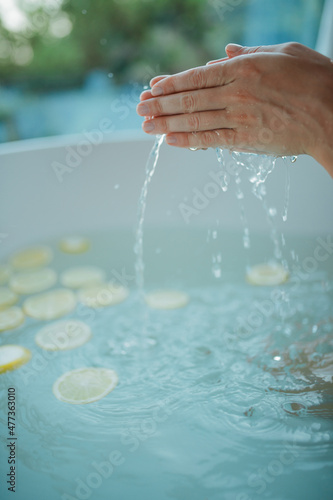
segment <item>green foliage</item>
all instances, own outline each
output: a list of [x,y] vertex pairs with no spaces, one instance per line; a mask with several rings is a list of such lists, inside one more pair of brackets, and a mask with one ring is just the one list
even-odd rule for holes
[[[205,34],[216,26],[216,12],[212,3],[199,0],[69,0],[61,5],[61,11],[48,9],[47,5],[34,11],[27,0],[21,0],[21,7],[28,19],[29,27],[18,33],[11,33],[0,23],[0,45],[6,42],[10,47],[5,56],[0,57],[0,76],[3,81],[12,81],[24,78],[44,81],[64,78],[76,80],[82,79],[87,71],[97,68],[101,68],[113,73],[117,82],[122,83],[135,80],[144,82],[157,72],[175,72],[191,66],[202,64],[213,57],[218,57]],[[58,38],[51,34],[52,24],[59,19],[61,13],[65,14],[72,24],[72,31],[64,38]],[[18,63],[15,53],[19,53],[21,47],[30,47],[33,51],[32,61]]]
[[[178,0],[57,0],[41,2],[39,7],[27,0],[17,0],[27,19],[27,26],[19,32],[9,32],[0,20],[0,81],[14,83],[18,81],[43,82],[49,87],[55,81],[58,87],[62,80],[69,85],[82,81],[87,72],[94,69],[100,69],[113,73],[117,84],[132,81],[146,83],[154,74],[178,72],[192,66],[205,64],[207,60],[223,57],[225,44],[231,41],[243,43],[248,12],[253,4],[261,15],[252,17],[253,32],[269,36],[271,26],[270,22],[273,3],[263,0]],[[286,33],[301,32],[305,22],[303,18],[306,14],[308,19],[319,18],[323,0],[278,0],[285,6],[277,25],[283,27]]]

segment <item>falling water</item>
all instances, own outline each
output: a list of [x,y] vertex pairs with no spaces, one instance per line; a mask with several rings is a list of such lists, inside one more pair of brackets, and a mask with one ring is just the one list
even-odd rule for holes
[[[285,185],[285,192],[284,207],[282,215],[283,222],[287,222],[289,204],[290,190],[290,170],[289,165],[287,162],[288,158],[287,157],[283,157],[283,159],[285,163],[286,172]],[[293,157],[290,159],[289,157],[289,161],[293,163],[295,162],[297,157]]]
[[134,250],[136,257],[135,267],[136,283],[140,291],[142,291],[144,286],[144,272],[143,249],[143,227],[146,205],[147,199],[148,187],[156,169],[157,162],[159,157],[160,148],[164,140],[165,135],[157,135],[153,146],[147,161],[145,173],[146,172],[145,180],[140,194],[138,210],[138,220]]

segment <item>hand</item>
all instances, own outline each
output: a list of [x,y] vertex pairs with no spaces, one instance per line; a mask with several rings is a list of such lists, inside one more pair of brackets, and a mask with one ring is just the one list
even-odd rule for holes
[[167,144],[188,148],[220,147],[239,151],[270,154],[278,156],[308,154],[316,159],[333,175],[333,65],[330,59],[300,44],[288,43],[280,45],[248,48],[229,44],[226,49],[228,57],[172,76],[156,76],[151,82],[151,90],[143,92],[137,110],[140,115],[147,117],[142,126],[145,132],[153,134],[166,134]]

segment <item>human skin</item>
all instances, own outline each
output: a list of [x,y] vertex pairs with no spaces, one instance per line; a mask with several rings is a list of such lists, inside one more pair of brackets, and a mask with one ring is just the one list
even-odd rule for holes
[[292,42],[284,44],[256,47],[243,47],[230,43],[226,48],[227,57],[171,76],[157,76],[150,81],[151,89],[142,93],[137,109],[138,114],[145,117],[142,130],[150,134],[166,134],[166,142],[170,145],[185,148],[198,148],[219,147],[238,151],[281,156],[307,154],[314,158],[333,176],[333,65],[330,59],[298,43]]

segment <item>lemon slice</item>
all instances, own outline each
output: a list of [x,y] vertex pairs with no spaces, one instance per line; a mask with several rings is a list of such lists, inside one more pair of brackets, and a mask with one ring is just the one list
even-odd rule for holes
[[61,289],[57,289],[55,290],[32,296],[26,299],[23,304],[23,309],[26,314],[34,318],[42,320],[49,320],[56,319],[69,313],[76,307],[76,299],[74,294],[71,290]]
[[91,337],[91,330],[89,326],[83,322],[78,320],[62,320],[49,324],[39,330],[35,337],[35,341],[38,346],[45,350],[51,351],[66,350],[77,348],[87,342]]
[[69,269],[62,273],[60,279],[62,284],[67,287],[76,289],[98,283],[103,282],[105,278],[105,274],[103,270],[97,267],[91,266],[77,266]]
[[10,260],[11,264],[15,269],[20,270],[45,266],[51,261],[53,257],[52,251],[49,247],[41,246],[30,248],[18,252],[13,255]]
[[0,265],[0,285],[6,284],[8,281],[10,277],[11,273],[11,269],[8,265],[4,264]]
[[281,284],[288,280],[288,272],[284,268],[284,267],[278,264],[260,264],[250,268],[247,272],[246,277],[248,282],[254,285],[269,286],[273,286]]
[[114,370],[101,368],[82,368],[67,372],[57,379],[53,386],[53,393],[58,400],[73,404],[85,404],[94,402],[103,398],[115,388],[118,382],[118,378],[117,374]]
[[174,290],[157,290],[150,293],[145,296],[145,300],[148,306],[155,309],[174,309],[183,307],[187,305],[189,301],[189,296],[185,293],[180,291]]
[[16,328],[24,322],[24,318],[25,318],[22,310],[18,307],[12,307],[1,312],[0,310],[0,332]]
[[63,239],[59,242],[59,247],[63,252],[73,254],[77,254],[82,253],[88,250],[90,246],[90,241],[87,239],[83,237],[77,236],[71,236]]
[[30,294],[41,292],[51,287],[56,283],[57,279],[56,273],[53,269],[47,268],[42,268],[36,270],[28,271],[24,271],[13,275],[10,280],[9,285],[11,289],[15,292],[19,294]]
[[82,288],[78,293],[78,297],[80,301],[85,305],[93,308],[104,307],[118,304],[125,300],[128,297],[129,291],[128,289],[120,285],[116,285],[109,283],[95,285],[88,287]]
[[10,288],[6,287],[0,287],[0,310],[5,309],[11,306],[17,302],[18,298],[18,297]]
[[31,352],[26,348],[19,345],[5,345],[0,347],[0,373],[3,373],[7,371],[14,370],[26,363],[31,359]]

